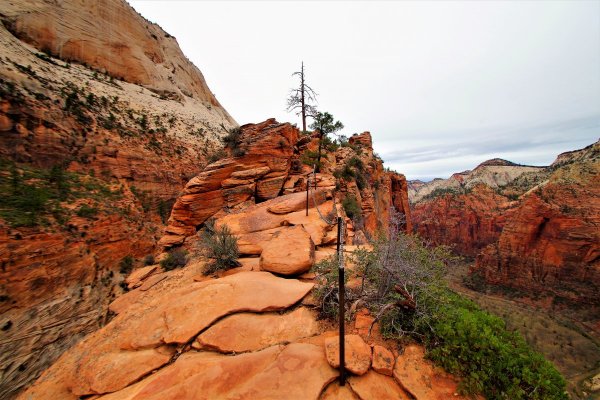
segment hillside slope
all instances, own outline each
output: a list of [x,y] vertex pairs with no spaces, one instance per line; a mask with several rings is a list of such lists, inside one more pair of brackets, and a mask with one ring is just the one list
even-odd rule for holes
[[582,319],[598,320],[600,280],[600,162],[600,141],[580,151],[561,154],[549,168],[547,181],[524,194],[517,205],[510,213],[498,241],[488,247],[479,255],[474,272],[482,274],[489,283],[512,287],[530,292],[550,295],[554,306],[560,309],[562,305],[582,307]]
[[174,38],[141,17],[125,1],[108,0],[95,2],[4,1],[0,15],[0,204],[0,327],[0,397],[9,398],[81,337],[103,325],[107,321],[108,303],[123,291],[119,285],[131,266],[152,252],[174,201],[185,182],[199,172],[212,152],[221,147],[221,137],[237,124],[219,104],[206,85],[201,73],[182,54]]

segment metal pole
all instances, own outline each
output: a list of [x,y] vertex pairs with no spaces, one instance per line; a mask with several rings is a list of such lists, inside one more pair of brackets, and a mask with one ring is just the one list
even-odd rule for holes
[[339,264],[339,268],[338,272],[339,278],[339,350],[340,358],[339,362],[340,382],[339,380],[340,386],[345,386],[345,314],[344,304],[345,302],[344,273],[345,271],[343,261],[342,233],[342,218],[338,216],[337,221],[338,225],[337,236],[337,249]]
[[309,179],[309,174],[307,174],[306,179],[306,216],[308,216],[309,202],[309,186],[310,188]]

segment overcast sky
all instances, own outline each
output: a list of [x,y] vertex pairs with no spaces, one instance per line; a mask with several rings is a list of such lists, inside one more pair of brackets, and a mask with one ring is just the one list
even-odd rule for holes
[[373,134],[375,150],[385,159],[385,165],[407,175],[408,179],[446,177],[455,172],[471,169],[484,160],[498,157],[525,164],[548,165],[561,152],[584,147],[600,138],[600,1],[486,1],[480,2],[338,1],[324,2],[252,1],[234,2],[134,0],[129,2],[141,14],[175,36],[187,57],[199,67],[220,102],[240,124],[262,121],[269,117],[300,124],[299,117],[285,112],[286,96],[297,81],[291,75],[305,61],[307,82],[318,94],[318,109],[330,112],[345,124],[345,135],[368,130]]

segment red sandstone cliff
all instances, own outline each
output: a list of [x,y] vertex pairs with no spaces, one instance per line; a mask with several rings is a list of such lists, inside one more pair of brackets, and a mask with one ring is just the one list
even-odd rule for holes
[[[325,150],[321,172],[315,175],[317,183],[310,173],[312,169],[301,161],[302,157],[316,147],[316,140],[306,136],[299,141],[299,131],[288,123],[280,124],[272,118],[258,124],[248,124],[241,127],[230,152],[230,156],[207,166],[204,171],[189,181],[173,207],[167,228],[159,244],[167,248],[182,245],[208,218],[244,208],[280,195],[306,191],[307,176],[313,186],[334,191],[338,205],[348,196],[354,197],[360,210],[360,215],[353,218],[346,217],[349,241],[365,242],[365,234],[372,235],[386,230],[392,207],[404,218],[407,232],[412,229],[408,200],[406,180],[403,175],[383,170],[382,162],[373,156],[371,136],[368,132],[350,138],[349,143],[354,146]],[[356,158],[353,174],[345,177],[335,176],[339,170],[347,165],[352,158]],[[358,172],[363,176],[361,182],[356,181]],[[322,238],[315,239],[319,244]]]
[[561,154],[550,167],[523,167],[497,160],[484,163],[471,172],[461,174],[460,185],[455,176],[448,180],[437,180],[432,182],[427,192],[422,184],[417,184],[411,193],[413,203],[412,215],[416,233],[433,243],[453,246],[458,254],[477,258],[477,262],[471,273],[483,277],[488,284],[516,288],[534,297],[547,296],[555,306],[587,304],[589,308],[581,318],[597,321],[598,299],[597,293],[600,287],[600,238],[598,229],[600,218],[600,194],[598,174],[600,170],[600,144],[596,143],[584,149]]
[[[130,255],[137,264],[153,250],[171,206],[185,182],[201,170],[211,152],[222,146],[220,138],[236,124],[211,93],[199,70],[185,58],[174,39],[157,26],[144,20],[125,1],[107,0],[86,2],[22,1],[3,2],[0,15],[0,167],[1,204],[0,215],[0,397],[9,399],[67,348],[106,322],[109,302],[122,292],[121,260]],[[58,198],[56,186],[69,186]],[[53,177],[57,170],[61,178]]]
[[587,304],[597,308],[600,304],[598,294],[600,287],[600,194],[600,141],[584,150],[561,155],[550,168],[551,174],[546,182],[523,196],[518,206],[510,212],[498,241],[487,248],[478,257],[474,273],[482,274],[489,283],[518,288],[530,292],[552,295],[557,305],[561,302]]
[[486,246],[497,241],[505,222],[505,211],[510,207],[511,203],[507,198],[497,193],[486,185],[481,184],[476,186],[467,194],[447,194],[428,200],[424,200],[414,205],[412,209],[412,215],[414,226],[414,231],[422,237],[437,245],[449,245],[458,254],[470,257],[474,257]]

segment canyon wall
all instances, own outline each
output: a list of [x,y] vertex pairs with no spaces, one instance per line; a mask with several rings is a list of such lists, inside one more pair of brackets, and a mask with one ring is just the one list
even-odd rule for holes
[[482,164],[472,171],[455,174],[448,180],[435,180],[429,183],[409,182],[409,194],[413,203],[412,214],[416,233],[435,244],[451,245],[458,254],[477,259],[470,275],[474,282],[540,300],[540,304],[557,309],[568,307],[578,310],[577,317],[580,321],[589,321],[592,327],[597,323],[598,299],[597,293],[600,288],[600,238],[599,234],[600,202],[599,176],[600,142],[582,149],[561,154],[552,165],[544,168],[519,166],[500,160],[492,160]]
[[600,194],[600,141],[584,150],[563,154],[549,167],[550,175],[547,181],[525,194],[506,220],[505,226],[497,242],[487,247],[478,257],[473,273],[482,274],[487,282],[519,289],[529,292],[548,293],[554,297],[554,305],[560,307],[562,301],[569,305],[578,305],[596,310],[600,305],[598,295],[600,288]]
[[[437,245],[447,245],[452,247],[457,254],[473,258],[486,246],[497,241],[506,219],[505,213],[517,204],[515,200],[533,185],[528,182],[537,182],[544,168],[539,167],[521,166],[505,160],[493,159],[481,164],[471,171],[456,173],[447,179],[436,179],[427,183],[416,181],[409,182],[408,187],[409,197],[412,204],[412,214],[415,233]],[[518,180],[523,181],[523,185],[514,185]]]
[[185,183],[206,165],[206,159],[221,146],[221,137],[237,125],[211,93],[200,71],[183,55],[174,38],[136,13],[125,1],[4,1],[0,15],[0,180],[1,191],[0,228],[0,397],[9,399],[67,348],[106,322],[109,302],[124,291],[120,285],[132,261],[134,265],[153,252],[174,201]]

